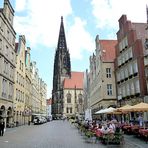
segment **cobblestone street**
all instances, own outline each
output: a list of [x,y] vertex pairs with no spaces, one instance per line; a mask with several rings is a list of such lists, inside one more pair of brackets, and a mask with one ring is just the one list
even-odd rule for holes
[[[122,146],[115,146],[111,145],[107,146],[103,145],[100,143],[86,143],[84,137],[79,134],[77,129],[67,121],[63,121],[57,120],[58,121],[54,121],[40,125],[23,126],[16,128],[8,129],[3,137],[0,137],[0,148],[119,148]],[[121,148],[147,148],[148,146],[144,141],[140,141],[139,139],[133,138],[133,136],[125,136],[125,145]]]

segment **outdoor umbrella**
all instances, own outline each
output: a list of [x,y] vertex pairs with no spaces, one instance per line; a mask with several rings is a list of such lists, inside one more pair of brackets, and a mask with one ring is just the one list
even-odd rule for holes
[[96,114],[103,114],[111,112],[116,109],[111,107],[110,107],[108,108],[102,109],[95,113]]
[[142,102],[140,103],[135,105],[131,107],[131,110],[137,112],[147,112],[148,110],[148,103],[144,103]]
[[103,113],[108,113],[112,112],[116,110],[115,108],[110,107],[106,109],[106,111],[105,109]]
[[121,112],[121,114],[128,111],[131,111],[132,106],[127,104],[126,105],[116,109],[117,112]]
[[129,111],[131,108],[131,106],[127,104],[127,105],[121,107],[113,110],[107,114],[126,114],[128,109]]
[[94,114],[100,114],[106,109],[102,109],[98,111]]

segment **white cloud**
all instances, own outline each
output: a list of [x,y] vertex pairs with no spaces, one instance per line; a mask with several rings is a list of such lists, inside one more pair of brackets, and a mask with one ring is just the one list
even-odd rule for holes
[[74,58],[81,59],[82,57],[82,53],[85,49],[86,50],[90,51],[94,49],[93,46],[94,48],[94,41],[90,34],[85,29],[86,24],[87,26],[86,21],[81,20],[79,17],[75,17],[74,22],[74,23],[70,28],[68,32],[67,38],[70,52],[71,53],[71,57]]
[[91,3],[93,7],[93,14],[96,18],[97,26],[99,28],[105,28],[103,27],[110,28],[114,28],[118,29],[118,21],[119,19],[122,15],[123,14],[127,15],[127,19],[132,21],[133,22],[146,22],[146,4],[148,4],[148,0],[142,0],[138,1],[132,0],[92,0],[92,3]]
[[[16,0],[16,8],[17,6],[16,12],[24,11],[24,12],[26,15],[23,14],[23,16],[15,16],[14,25],[14,27],[17,33],[20,34],[25,34],[26,36],[27,41],[29,41],[31,46],[32,47],[33,47],[37,44],[42,44],[46,46],[51,47],[55,46],[55,42],[57,42],[58,33],[59,31],[60,18],[63,14],[64,18],[65,18],[72,13],[72,9],[70,4],[70,0],[66,0],[62,1],[57,0],[51,1],[53,0],[41,0],[43,1],[37,0],[25,0],[23,6],[21,6],[19,0]],[[25,6],[27,7],[22,7]]]
[[16,0],[15,12],[16,11],[23,11],[24,10],[27,3],[27,0]]
[[[63,16],[64,18],[65,31],[67,32],[67,42],[71,55],[72,58],[82,58],[82,51],[85,50],[92,50],[94,43],[90,35],[85,29],[86,22],[77,17],[72,16],[72,7],[70,1],[71,0],[41,0],[43,1],[37,0],[23,0],[23,4],[19,2],[21,1],[20,0],[16,0],[16,12],[20,12],[24,11],[27,15],[20,16],[15,16],[14,26],[17,33],[20,34],[25,34],[26,36],[27,42],[29,42],[31,47],[35,47],[38,44],[42,44],[48,47],[55,48],[57,44],[59,32],[60,22],[60,17]],[[74,19],[74,24],[71,25],[73,26],[68,27],[66,22],[69,15],[71,15],[70,19]]]

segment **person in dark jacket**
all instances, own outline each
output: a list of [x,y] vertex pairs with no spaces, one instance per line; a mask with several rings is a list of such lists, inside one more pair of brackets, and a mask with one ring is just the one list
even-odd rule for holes
[[1,119],[0,124],[0,136],[3,136],[4,132],[5,124],[4,119]]

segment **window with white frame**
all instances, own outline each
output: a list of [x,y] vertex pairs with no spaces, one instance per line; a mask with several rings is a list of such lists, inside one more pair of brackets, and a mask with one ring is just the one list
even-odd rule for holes
[[14,78],[14,69],[12,65],[10,65],[10,76],[13,80]]
[[22,91],[18,90],[18,99],[19,103],[21,99],[21,92]]
[[124,70],[122,68],[120,72],[121,74],[121,80],[125,79],[124,78]]
[[122,63],[125,63],[125,54],[122,54]]
[[122,80],[122,70],[120,68],[120,80]]
[[135,89],[136,93],[140,93],[140,89],[139,80],[136,80],[135,83]]
[[14,54],[15,53],[11,52],[11,58],[12,64],[14,61]]
[[112,95],[112,84],[107,84],[107,95]]
[[130,87],[128,82],[126,85],[127,96],[130,96]]
[[126,95],[126,89],[124,84],[122,88],[123,90],[123,97],[127,96]]
[[131,63],[128,65],[129,69],[129,75],[132,75],[133,74],[133,70],[132,63]]
[[7,74],[8,74],[8,63],[5,59],[4,61],[4,73]]
[[8,29],[7,31],[7,40],[11,39],[10,38],[10,33]]
[[132,58],[133,57],[132,48],[130,48],[128,52],[129,56],[129,58]]
[[127,35],[124,39],[124,44],[126,48],[128,46],[128,42]]
[[119,56],[118,59],[118,66],[122,65],[121,64],[121,56]]
[[20,82],[19,80],[21,86],[22,84],[22,75],[20,73]]
[[5,79],[3,79],[2,84],[2,97],[5,97],[6,99],[7,91],[7,80]]
[[125,54],[125,61],[128,61],[129,57],[129,55],[127,51]]
[[19,68],[21,71],[21,67],[22,63],[21,65],[21,59],[20,62]]
[[13,93],[13,84],[11,83],[9,83],[9,99],[12,99]]
[[134,84],[132,81],[130,85],[131,90],[130,90],[132,95],[136,94],[135,93]]
[[118,72],[116,73],[117,81],[118,83],[120,80],[120,73]]
[[111,78],[111,68],[106,68],[106,76],[107,78]]
[[126,66],[124,70],[125,74],[125,78],[128,78],[128,68]]
[[134,70],[133,69],[134,73],[138,73],[138,68],[137,61],[135,61],[133,65],[134,66],[133,68]]
[[19,76],[18,72],[17,71],[16,80],[17,84],[19,80],[18,76]]
[[120,42],[119,45],[119,51],[122,51],[122,42]]
[[118,87],[118,96],[122,95],[122,92],[121,87]]
[[6,56],[8,56],[9,50],[8,46],[6,44],[5,52]]

